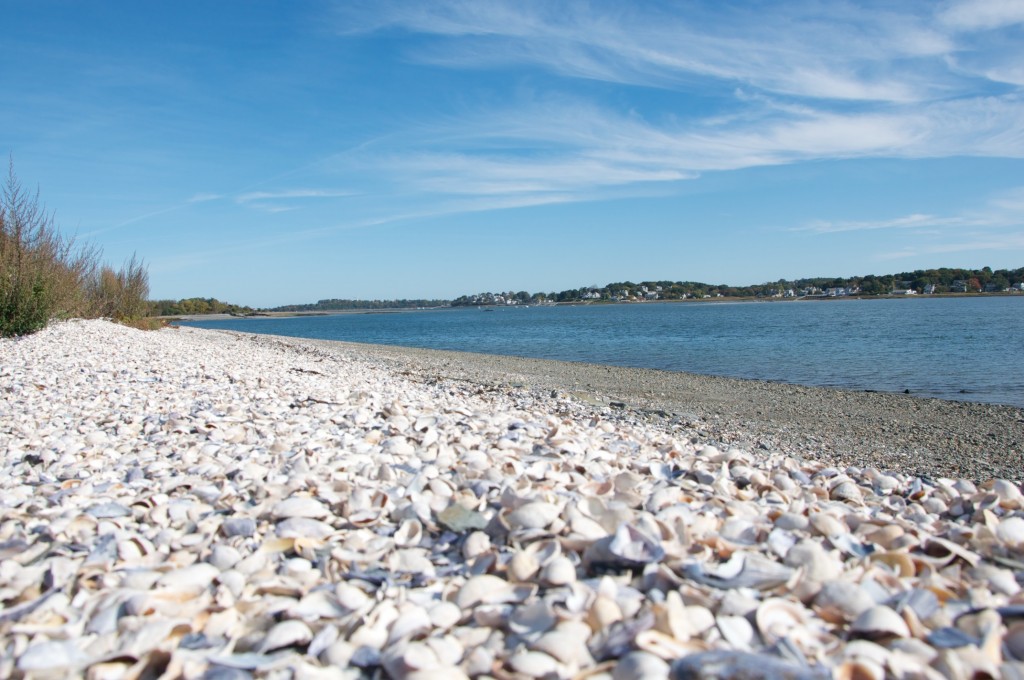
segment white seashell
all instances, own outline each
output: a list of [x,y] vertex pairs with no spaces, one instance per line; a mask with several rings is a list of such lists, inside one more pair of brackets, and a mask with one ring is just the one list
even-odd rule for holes
[[647,652],[668,661],[674,660],[697,651],[702,651],[708,647],[703,641],[695,639],[681,641],[654,629],[649,629],[637,633],[634,639],[634,644],[639,650]]
[[423,642],[429,646],[435,653],[440,663],[446,667],[455,666],[461,662],[466,655],[466,646],[452,635],[445,635],[443,636],[434,636],[426,638]]
[[274,625],[268,632],[259,646],[260,653],[265,653],[287,647],[307,645],[313,638],[313,634],[308,625],[301,621],[295,620],[287,620]]
[[809,523],[816,533],[827,538],[839,534],[848,532],[848,527],[833,515],[822,512],[815,512],[808,515]]
[[316,519],[327,517],[330,513],[329,509],[317,500],[308,496],[296,496],[281,501],[275,504],[271,512],[272,516],[278,519],[294,518],[298,517]]
[[1017,595],[1022,590],[1013,572],[1007,569],[1002,569],[990,564],[983,564],[968,570],[968,575],[980,583],[985,584],[994,592],[1010,597]]
[[810,613],[799,603],[779,598],[768,598],[756,609],[755,620],[762,639],[766,645],[773,645],[783,638],[787,637],[795,629],[805,625],[810,617]]
[[335,594],[340,605],[350,612],[359,611],[371,603],[371,597],[363,590],[349,583],[339,583],[335,589]]
[[441,601],[429,607],[428,612],[431,624],[434,628],[446,629],[454,627],[462,618],[462,611],[458,606],[453,603],[445,601]]
[[229,570],[242,559],[241,553],[235,548],[229,545],[215,545],[207,561],[221,571]]
[[356,646],[347,641],[338,639],[321,652],[320,657],[324,663],[344,668],[349,667],[357,649]]
[[752,552],[735,552],[728,561],[707,570],[701,562],[690,562],[683,566],[684,574],[691,579],[700,583],[721,589],[746,588],[769,589],[785,584],[796,572],[791,568],[768,559],[760,554]]
[[994,480],[992,490],[998,497],[1000,506],[1008,510],[1012,510],[1024,508],[1024,495],[1019,487],[1007,480],[999,479]]
[[624,615],[620,606],[613,598],[603,595],[599,595],[594,601],[588,612],[586,619],[589,626],[596,632],[602,631],[617,622],[623,620]]
[[455,598],[455,603],[460,609],[465,610],[480,604],[493,604],[515,602],[522,602],[536,592],[536,586],[511,584],[507,581],[496,576],[484,574],[470,578],[459,590]]
[[26,673],[52,671],[71,671],[88,662],[89,656],[79,649],[74,640],[63,640],[59,641],[50,641],[38,643],[28,647],[17,660],[17,669]]
[[801,567],[804,571],[804,578],[815,582],[822,583],[836,578],[842,571],[842,563],[829,555],[819,542],[812,539],[802,539],[785,555],[784,564],[793,568]]
[[312,591],[304,596],[295,605],[287,610],[290,616],[308,621],[314,621],[318,619],[331,619],[343,617],[348,611],[339,603],[335,594],[321,589]]
[[407,519],[400,524],[394,535],[395,543],[402,547],[415,547],[421,542],[423,535],[423,525],[417,519]]
[[512,529],[543,529],[553,522],[560,515],[561,509],[553,504],[541,501],[534,501],[522,505],[504,516],[505,520]]
[[406,456],[412,456],[416,451],[415,447],[411,444],[407,438],[403,436],[393,436],[384,440],[381,446],[384,451],[393,455]]
[[750,651],[757,643],[757,634],[753,627],[746,617],[734,615],[718,615],[716,622],[717,626],[723,638],[728,642],[730,646],[742,651]]
[[558,662],[552,657],[542,652],[530,651],[516,653],[509,658],[507,663],[510,668],[529,677],[538,678],[558,674]]
[[340,631],[335,625],[326,625],[318,632],[310,642],[307,650],[307,654],[312,657],[318,657],[326,650],[336,643],[340,636]]
[[874,606],[875,602],[870,596],[860,585],[846,581],[835,580],[825,583],[814,599],[814,606],[822,618],[832,623],[844,623],[856,619],[860,614]]
[[525,551],[518,551],[512,557],[508,565],[508,571],[510,576],[513,580],[521,582],[530,580],[536,574],[540,567],[539,561],[533,552]]
[[474,531],[467,536],[463,544],[462,553],[465,558],[471,559],[491,550],[491,541],[489,536],[485,533],[481,531]]
[[407,678],[414,672],[441,671],[441,665],[436,653],[426,644],[419,642],[412,642],[407,644],[392,646],[385,650],[380,659],[382,665],[391,678]]
[[517,635],[529,638],[533,638],[552,629],[558,620],[551,603],[543,599],[537,601],[518,607],[512,614],[508,621],[508,629]]
[[775,519],[774,523],[776,528],[787,531],[804,530],[809,526],[809,521],[807,517],[801,514],[792,512],[785,512]]
[[541,636],[531,647],[534,651],[540,651],[546,653],[567,666],[578,668],[592,665],[594,660],[587,646],[590,630],[585,625],[581,631],[569,626],[560,626],[559,628]]
[[910,631],[906,623],[900,615],[887,606],[877,605],[861,613],[850,626],[850,631],[870,640],[881,639],[888,637],[910,637]]
[[322,540],[336,533],[334,527],[322,521],[305,517],[292,517],[277,523],[275,527],[275,535],[280,538],[291,539],[301,539],[305,538],[317,540]]
[[1014,516],[1001,519],[996,529],[996,535],[1001,542],[1013,547],[1017,547],[1024,543],[1024,517]]
[[901,526],[894,524],[887,524],[871,531],[865,535],[866,539],[880,546],[885,550],[892,550],[897,540],[905,534],[905,530]]
[[392,646],[402,640],[413,637],[431,630],[433,624],[427,611],[417,605],[407,603],[399,608],[398,617],[391,626],[388,634],[387,645]]
[[829,496],[833,500],[859,504],[863,502],[863,494],[857,485],[851,481],[844,481],[837,484],[830,489]]
[[162,588],[185,591],[191,590],[200,591],[208,588],[216,577],[220,574],[220,570],[212,564],[204,563],[198,563],[190,566],[168,572],[159,578],[156,582],[156,586]]
[[576,569],[574,564],[569,558],[560,555],[553,558],[543,569],[541,575],[541,580],[553,586],[562,586],[576,581]]
[[388,564],[391,569],[397,573],[416,573],[431,577],[435,574],[435,568],[429,557],[429,553],[426,549],[410,548],[396,551],[388,559]]

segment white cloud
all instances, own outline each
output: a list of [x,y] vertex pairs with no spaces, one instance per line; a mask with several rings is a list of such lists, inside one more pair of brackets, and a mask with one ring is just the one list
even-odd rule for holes
[[[647,106],[643,95],[600,103],[591,89],[561,88],[558,96],[525,89],[485,109],[460,112],[434,124],[424,123],[345,157],[348,172],[372,175],[398,194],[421,204],[474,196],[487,206],[533,205],[547,194],[574,201],[590,200],[610,191],[639,193],[711,172],[820,160],[863,158],[933,158],[959,156],[1024,157],[1024,93],[1012,86],[1024,78],[1012,57],[1021,47],[994,45],[966,30],[1009,26],[1017,22],[1017,4],[973,0],[941,6],[926,2],[862,4],[796,2],[755,9],[715,2],[662,8],[650,4],[527,0],[455,0],[429,3],[383,0],[338,9],[344,35],[388,30],[412,33],[405,56],[434,67],[471,69],[532,65],[563,77],[658,88],[658,107]],[[948,218],[921,214],[871,223],[820,223],[817,231],[909,228],[967,223],[968,217]]]
[[883,260],[901,259],[925,255],[940,255],[954,253],[966,253],[980,251],[992,251],[998,253],[1005,253],[1009,251],[1024,251],[1024,236],[1016,234],[994,234],[983,233],[959,238],[953,241],[941,243],[920,243],[904,247],[894,251],[884,251],[876,254],[874,259]]
[[870,221],[827,221],[821,220],[815,221],[806,226],[795,228],[791,231],[805,231],[823,234],[856,231],[869,231],[887,229],[917,229],[929,227],[959,225],[964,225],[964,219],[959,217],[939,217],[934,215],[920,214],[914,214],[888,219]]
[[1024,23],[1024,4],[1018,0],[962,0],[950,4],[940,15],[940,20],[945,24],[956,30],[973,31],[1000,28]]
[[224,195],[212,193],[198,193],[187,199],[187,203],[201,203],[222,199]]
[[820,99],[908,102],[940,96],[947,87],[948,73],[920,68],[914,61],[945,56],[955,49],[954,39],[915,5],[900,13],[898,5],[854,9],[835,3],[790,2],[759,10],[718,5],[682,6],[670,13],[638,5],[573,2],[558,3],[491,0],[421,3],[383,0],[373,5],[372,13],[345,11],[342,31],[349,32],[394,27],[443,38],[413,52],[417,58],[435,65],[473,69],[509,64],[532,64],[566,76],[672,88],[685,84],[695,76],[748,85],[768,92]]
[[959,233],[967,229],[1003,232],[1008,228],[1024,228],[1024,187],[1018,187],[992,196],[980,207],[963,211],[959,214],[943,216],[919,213],[884,219],[860,221],[839,221],[817,220],[791,231],[825,234],[842,232],[899,229],[923,230],[933,228],[930,234],[937,236],[952,233]]
[[[374,171],[415,191],[454,194],[517,194],[548,191],[586,192],[604,187],[664,183],[696,178],[700,173],[824,159],[881,157],[926,158],[959,155],[985,155],[1024,158],[1024,135],[1018,121],[1024,119],[1024,102],[1010,96],[892,110],[884,113],[835,113],[801,109],[779,110],[767,107],[757,114],[725,121],[648,121],[634,114],[626,116],[584,103],[567,101],[545,102],[509,111],[488,111],[423,136],[428,139],[442,139],[445,151],[425,149],[372,159],[352,158],[353,167],[368,168],[378,164]],[[395,140],[405,150],[415,143],[411,140]]]
[[236,201],[243,204],[256,201],[294,199],[315,198],[326,198],[347,197],[355,194],[349,191],[335,190],[311,189],[294,189],[274,192],[250,192],[238,195]]
[[882,260],[902,259],[924,255],[937,255],[991,250],[1003,253],[1010,251],[1024,251],[1024,186],[991,197],[979,208],[964,210],[957,214],[943,216],[917,213],[893,218],[858,221],[843,221],[817,220],[789,231],[825,235],[849,232],[889,232],[890,236],[876,236],[877,243],[886,245],[887,249],[875,253],[875,259]]
[[539,158],[484,157],[466,154],[438,154],[394,158],[393,164],[411,175],[411,181],[420,189],[426,191],[438,191],[450,194],[514,194],[590,190],[598,187],[646,182],[665,182],[694,178],[694,174],[672,169],[653,167],[634,167],[624,164],[568,154],[549,159]]

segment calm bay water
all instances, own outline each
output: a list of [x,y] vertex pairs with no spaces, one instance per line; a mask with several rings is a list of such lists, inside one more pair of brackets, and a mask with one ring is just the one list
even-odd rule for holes
[[916,395],[1024,406],[1024,296],[1011,297],[806,301],[779,303],[702,303],[598,305],[563,307],[495,308],[492,313],[473,308],[392,313],[283,318],[258,318],[189,322],[184,325],[299,337],[579,361],[853,389],[903,392],[908,389]]

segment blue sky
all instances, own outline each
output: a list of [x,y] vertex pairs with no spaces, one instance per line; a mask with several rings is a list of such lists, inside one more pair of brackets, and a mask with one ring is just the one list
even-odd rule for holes
[[61,227],[99,246],[114,264],[135,252],[147,262],[154,298],[202,296],[257,306],[310,302],[323,298],[450,297],[489,290],[549,291],[626,280],[693,280],[740,285],[802,276],[883,273],[941,266],[1024,266],[1024,3],[1020,0],[953,0],[945,2],[582,2],[465,0],[461,2],[180,2],[0,0],[4,26],[0,40],[0,148],[12,156],[18,178],[39,193]]

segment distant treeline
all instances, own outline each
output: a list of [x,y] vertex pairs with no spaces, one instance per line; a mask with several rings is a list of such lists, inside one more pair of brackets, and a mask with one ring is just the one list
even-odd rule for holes
[[222,302],[214,298],[189,298],[178,300],[153,300],[149,302],[150,308],[149,312],[150,316],[170,316],[208,314],[226,314],[245,315],[252,314],[254,310],[249,307]]
[[[286,305],[259,311],[288,312],[313,312],[428,308],[488,305],[516,305],[570,302],[632,300],[673,300],[727,297],[766,298],[817,296],[875,296],[912,291],[917,294],[966,293],[998,292],[1021,289],[1024,284],[1024,268],[995,270],[985,267],[981,269],[943,268],[911,271],[892,274],[845,277],[816,277],[777,281],[748,286],[736,286],[688,281],[625,281],[553,292],[489,292],[461,296],[455,300],[423,299],[375,300],[324,299],[312,304]],[[213,298],[190,298],[179,300],[150,301],[150,314],[166,316],[223,313],[246,315],[256,313],[252,308],[223,302]]]
[[370,310],[381,309],[404,309],[447,306],[450,302],[446,300],[409,299],[389,300],[362,300],[340,299],[325,299],[313,304],[289,305],[273,308],[267,311],[284,312],[297,312],[366,309]]
[[461,296],[451,302],[451,306],[465,306],[495,304],[528,304],[606,300],[660,299],[664,300],[702,298],[733,297],[763,298],[770,297],[821,296],[830,294],[875,296],[910,290],[918,294],[937,293],[1001,292],[1024,282],[1024,268],[995,270],[985,267],[979,270],[955,268],[918,270],[893,274],[846,277],[817,277],[777,281],[748,286],[736,286],[687,281],[644,281],[636,283],[627,281],[560,291],[531,293],[526,291],[492,292]]

